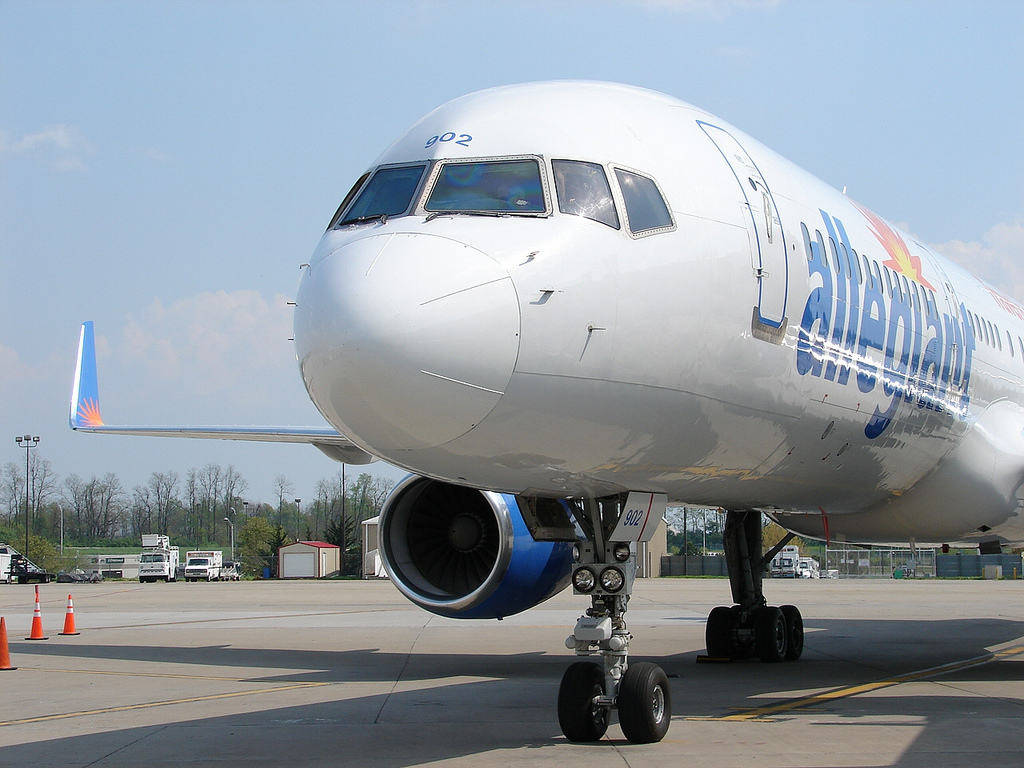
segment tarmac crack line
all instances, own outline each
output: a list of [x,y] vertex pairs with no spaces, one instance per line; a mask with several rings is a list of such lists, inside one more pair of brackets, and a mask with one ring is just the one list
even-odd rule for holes
[[412,657],[413,652],[417,644],[423,633],[433,620],[432,615],[420,628],[412,642],[401,669],[398,674],[394,683],[383,701],[373,722],[378,725],[384,709],[400,683]]
[[372,612],[365,609],[357,610],[321,612],[291,613],[255,616],[242,616],[183,620],[159,622],[149,622],[142,624],[89,626],[84,628],[90,630],[113,629],[145,629],[157,626],[164,626],[194,624],[202,624],[233,621],[248,621],[287,618],[297,618],[323,616],[346,615]]
[[720,717],[687,718],[688,719],[722,721],[764,721],[765,716],[795,710],[875,691],[905,683],[925,680],[953,672],[980,666],[1024,653],[1024,645],[1018,645],[964,660],[952,662],[907,673],[883,680],[843,687],[744,711]]
[[246,691],[239,691],[184,698],[141,703],[65,713],[54,714],[4,721],[0,721],[0,727],[36,723],[101,714],[106,714],[138,710],[156,707],[223,699],[331,685],[329,682],[306,682]]
[[163,731],[170,727],[169,723],[151,729],[137,738],[92,761],[84,765],[83,768],[89,768],[96,765],[101,762],[126,749],[135,745],[151,736]]
[[[59,668],[31,667],[21,666],[21,669],[28,671],[37,671],[47,673],[62,673],[137,677],[206,680],[245,683],[250,682],[259,682],[248,678],[208,675],[195,675],[172,673],[140,672],[105,670],[69,669]],[[281,680],[282,683],[297,683],[303,681]]]

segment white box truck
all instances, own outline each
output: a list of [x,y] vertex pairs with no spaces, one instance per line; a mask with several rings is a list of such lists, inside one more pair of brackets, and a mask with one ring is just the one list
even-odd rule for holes
[[140,557],[139,570],[139,579],[141,583],[159,581],[170,582],[176,580],[176,572],[179,562],[179,547],[169,545],[169,536],[154,534],[142,534],[142,541],[143,550]]
[[185,581],[191,581],[204,580],[208,581],[219,580],[222,563],[222,552],[218,550],[198,550],[186,552]]
[[7,545],[0,543],[0,582],[11,583],[13,580],[11,573],[11,567],[12,551]]
[[787,545],[773,557],[770,567],[770,576],[773,578],[799,578],[799,562],[800,558],[798,546],[793,545]]

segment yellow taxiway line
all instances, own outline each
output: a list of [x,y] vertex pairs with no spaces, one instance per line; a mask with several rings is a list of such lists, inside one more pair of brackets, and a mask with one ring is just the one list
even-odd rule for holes
[[1024,653],[1024,645],[1016,645],[1002,650],[969,659],[953,662],[908,673],[883,680],[845,687],[797,698],[720,717],[700,718],[693,719],[721,721],[755,721],[768,716],[854,696],[910,682],[922,680],[960,670],[983,665]]

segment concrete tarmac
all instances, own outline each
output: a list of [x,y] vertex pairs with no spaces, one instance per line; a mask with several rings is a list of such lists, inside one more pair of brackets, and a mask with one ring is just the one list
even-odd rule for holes
[[[672,678],[673,722],[665,741],[652,745],[628,745],[615,723],[602,743],[571,745],[561,736],[554,711],[559,678],[573,658],[562,643],[587,602],[566,592],[524,614],[498,622],[462,622],[437,618],[408,604],[388,582],[279,582],[43,585],[40,589],[47,641],[26,642],[32,611],[32,586],[0,585],[0,612],[7,620],[14,671],[0,672],[0,766],[21,768],[77,766],[401,766],[434,764],[488,766],[735,766],[782,767],[897,766],[1024,765],[1024,581],[766,581],[766,593],[773,604],[796,603],[803,612],[807,633],[804,657],[796,663],[696,664],[704,648],[704,622],[710,609],[729,600],[726,580],[659,579],[639,581],[629,612],[634,658],[658,661]],[[78,636],[59,637],[69,587],[75,599]]]

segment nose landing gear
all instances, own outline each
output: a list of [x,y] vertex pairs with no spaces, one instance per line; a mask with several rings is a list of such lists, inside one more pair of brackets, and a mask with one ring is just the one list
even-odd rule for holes
[[566,640],[566,646],[580,656],[601,655],[603,664],[581,660],[569,666],[562,678],[558,698],[559,723],[565,736],[571,741],[597,741],[605,734],[613,708],[617,710],[620,725],[626,738],[633,743],[659,742],[668,731],[671,719],[671,695],[667,676],[659,665],[645,662],[628,663],[628,651],[632,636],[626,626],[625,615],[636,572],[636,556],[626,541],[608,542],[602,510],[608,518],[618,505],[618,497],[611,500],[591,500],[586,503],[590,525],[581,525],[585,537],[576,543],[572,581],[575,594],[591,596],[591,607],[579,618],[573,633]]

